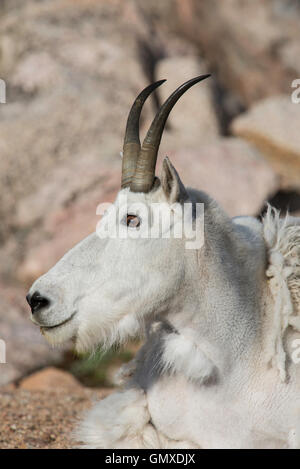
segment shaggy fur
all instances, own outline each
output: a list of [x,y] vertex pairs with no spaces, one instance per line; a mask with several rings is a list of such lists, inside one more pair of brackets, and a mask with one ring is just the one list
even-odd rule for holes
[[298,332],[300,332],[300,221],[287,215],[284,219],[280,219],[280,212],[269,206],[263,222],[265,239],[268,250],[268,258],[269,264],[266,274],[270,279],[270,288],[275,302],[274,311],[273,328],[270,332],[270,345],[267,354],[267,361],[270,361],[277,366],[283,381],[287,380],[286,361],[286,353],[284,349],[284,339],[287,328],[290,326]]

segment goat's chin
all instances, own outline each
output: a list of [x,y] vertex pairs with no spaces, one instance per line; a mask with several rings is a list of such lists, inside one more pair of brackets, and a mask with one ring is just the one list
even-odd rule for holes
[[56,327],[51,328],[43,327],[40,328],[42,334],[45,338],[51,345],[55,346],[63,344],[68,341],[75,338],[76,336],[77,329],[75,321],[71,321]]
[[76,335],[75,348],[77,353],[82,353],[91,351],[100,346],[103,350],[107,350],[114,346],[122,345],[132,338],[143,335],[144,330],[142,321],[134,314],[127,314],[116,321],[105,322],[91,325],[94,327],[90,327],[90,323],[88,320],[81,322],[77,331]]

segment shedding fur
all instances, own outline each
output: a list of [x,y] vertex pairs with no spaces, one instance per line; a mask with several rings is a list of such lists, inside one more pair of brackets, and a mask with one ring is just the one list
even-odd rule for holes
[[266,273],[269,278],[269,284],[274,300],[274,313],[273,328],[271,332],[269,349],[267,353],[267,361],[277,365],[282,381],[286,381],[287,377],[286,362],[286,353],[284,347],[284,340],[285,334],[289,326],[300,333],[300,222],[288,215],[283,219],[280,218],[280,212],[268,205],[267,213],[263,221],[264,235],[268,250],[268,260],[269,264]]
[[168,372],[172,375],[183,374],[188,380],[199,384],[207,382],[217,373],[214,365],[212,362],[199,347],[199,346],[190,339],[181,334],[176,333],[172,333],[165,336],[162,356],[161,361],[162,373]]

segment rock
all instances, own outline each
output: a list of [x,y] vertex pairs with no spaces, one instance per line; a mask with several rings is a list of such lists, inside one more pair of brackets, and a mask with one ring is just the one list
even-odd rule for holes
[[25,290],[14,288],[8,289],[4,286],[0,284],[0,339],[6,342],[6,363],[0,363],[0,386],[6,385],[20,379],[25,375],[43,366],[59,362],[62,357],[63,350],[54,350],[50,348],[41,335],[38,328],[32,324],[29,318],[29,306],[26,312]]
[[7,449],[13,448],[20,449],[68,449],[77,445],[72,438],[72,433],[81,417],[83,412],[89,408],[93,400],[103,398],[112,391],[108,389],[90,390],[85,388],[80,391],[77,387],[74,392],[64,391],[58,393],[54,391],[30,391],[22,389],[18,389],[13,391],[0,391],[0,449]]
[[[32,0],[17,8],[7,5],[6,12],[1,16],[0,35],[6,38],[6,42],[15,45],[14,63],[1,67],[1,75],[7,82],[7,104],[0,107],[0,183],[2,188],[0,198],[0,214],[1,218],[0,241],[7,239],[9,234],[19,232],[25,235],[32,227],[27,225],[24,231],[24,220],[15,209],[19,202],[28,197],[37,197],[28,217],[28,223],[37,217],[36,210],[39,190],[55,175],[61,165],[69,170],[68,178],[72,178],[73,163],[76,168],[76,160],[91,161],[90,155],[97,155],[99,162],[112,164],[119,160],[127,114],[134,98],[147,82],[138,60],[135,32],[123,19],[121,2],[71,2],[67,0],[39,2]],[[76,196],[89,183],[101,182],[101,175],[96,164],[92,180],[85,179],[82,185],[79,176],[74,175],[72,195]]]
[[255,148],[240,138],[222,138],[214,143],[203,145],[199,150],[187,151],[183,148],[167,153],[185,185],[200,189],[208,193],[218,201],[231,216],[244,215],[255,215],[259,213],[264,203],[278,188],[278,179],[268,164]]
[[75,393],[77,389],[81,389],[82,385],[69,373],[65,371],[52,367],[48,367],[40,371],[36,372],[25,378],[19,383],[19,389],[26,389],[30,391],[67,391]]
[[264,155],[281,178],[281,187],[284,189],[300,189],[300,135],[299,131],[300,111],[300,104],[293,103],[290,96],[281,95],[263,100],[252,107],[250,111],[236,118],[232,124],[232,132],[236,135],[245,139],[254,144]]
[[26,93],[33,93],[46,88],[50,88],[50,86],[56,86],[61,84],[56,82],[60,78],[61,72],[59,69],[59,64],[48,54],[44,52],[39,52],[37,53],[33,53],[26,55],[17,65],[12,80],[13,85],[22,89]]
[[287,69],[295,70],[296,75],[294,76],[299,78],[300,74],[300,64],[299,60],[300,52],[300,47],[299,40],[293,40],[295,41],[291,41],[281,47],[280,52],[280,57],[283,64],[286,68]]
[[[39,187],[34,193],[29,195],[21,200],[16,208],[16,218],[21,229],[41,223],[49,235],[53,230],[54,220],[63,209],[67,209],[88,198],[86,195],[94,191],[98,196],[98,203],[105,201],[110,201],[113,195],[120,189],[121,177],[121,160],[120,156],[116,162],[104,162],[96,152],[80,156],[74,156],[71,169],[69,163],[61,164],[53,170],[52,175],[45,184]],[[93,214],[95,214],[96,206]]]
[[[295,44],[300,43],[300,33],[299,26],[300,12],[299,3],[295,1],[287,2],[281,2],[277,0],[255,0],[249,1],[231,0],[224,2],[217,0],[204,1],[192,0],[177,0],[162,2],[163,6],[159,8],[159,14],[156,0],[149,0],[139,3],[145,15],[149,16],[158,28],[166,28],[180,36],[190,40],[198,49],[201,54],[207,61],[209,69],[214,72],[222,89],[229,91],[240,101],[241,105],[247,107],[251,104],[263,98],[280,93],[286,92],[292,80],[297,77],[297,71],[299,67],[299,56],[295,55]],[[294,56],[294,62],[287,57]],[[286,51],[291,48],[291,53]]]
[[[177,147],[185,147],[186,149],[197,148],[201,145],[216,139],[219,135],[218,121],[215,112],[211,90],[211,81],[208,79],[191,88],[176,104],[169,117],[167,127],[163,137],[160,151],[163,153]],[[183,83],[193,77],[207,73],[207,69],[204,63],[201,63],[196,56],[175,56],[159,61],[157,65],[157,77],[167,79],[160,89],[160,93],[163,101],[167,99],[174,90]]]
[[[35,212],[35,216],[41,212],[48,210],[47,203],[53,200],[49,215],[40,222],[39,231],[32,231],[27,240],[28,248],[22,262],[17,270],[17,277],[22,284],[29,287],[35,279],[47,271],[71,248],[89,234],[95,230],[100,218],[96,213],[97,206],[101,203],[113,202],[120,185],[121,160],[118,169],[102,168],[101,173],[99,164],[91,167],[92,174],[88,175],[88,166],[84,167],[84,160],[81,169],[78,173],[78,179],[81,179],[81,186],[89,182],[89,186],[80,192],[78,184],[76,191],[72,192],[72,185],[76,180],[63,183],[62,178],[61,192],[57,190],[57,179],[55,178],[40,193],[25,201],[20,206],[26,221],[26,207],[30,210],[31,203],[37,202],[38,206]],[[98,165],[100,178],[95,170]],[[96,181],[91,185],[91,176]],[[77,194],[72,201],[72,193]],[[29,211],[29,216],[33,215]],[[84,180],[87,175],[87,181]]]

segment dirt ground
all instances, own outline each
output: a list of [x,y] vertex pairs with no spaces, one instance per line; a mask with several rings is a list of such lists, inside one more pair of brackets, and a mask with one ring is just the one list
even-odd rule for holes
[[76,447],[76,443],[72,439],[72,433],[82,413],[91,406],[91,403],[106,396],[110,390],[99,390],[95,391],[84,389],[73,394],[69,392],[41,391],[31,391],[18,389],[14,390],[8,389],[0,392],[0,449],[66,449]]

